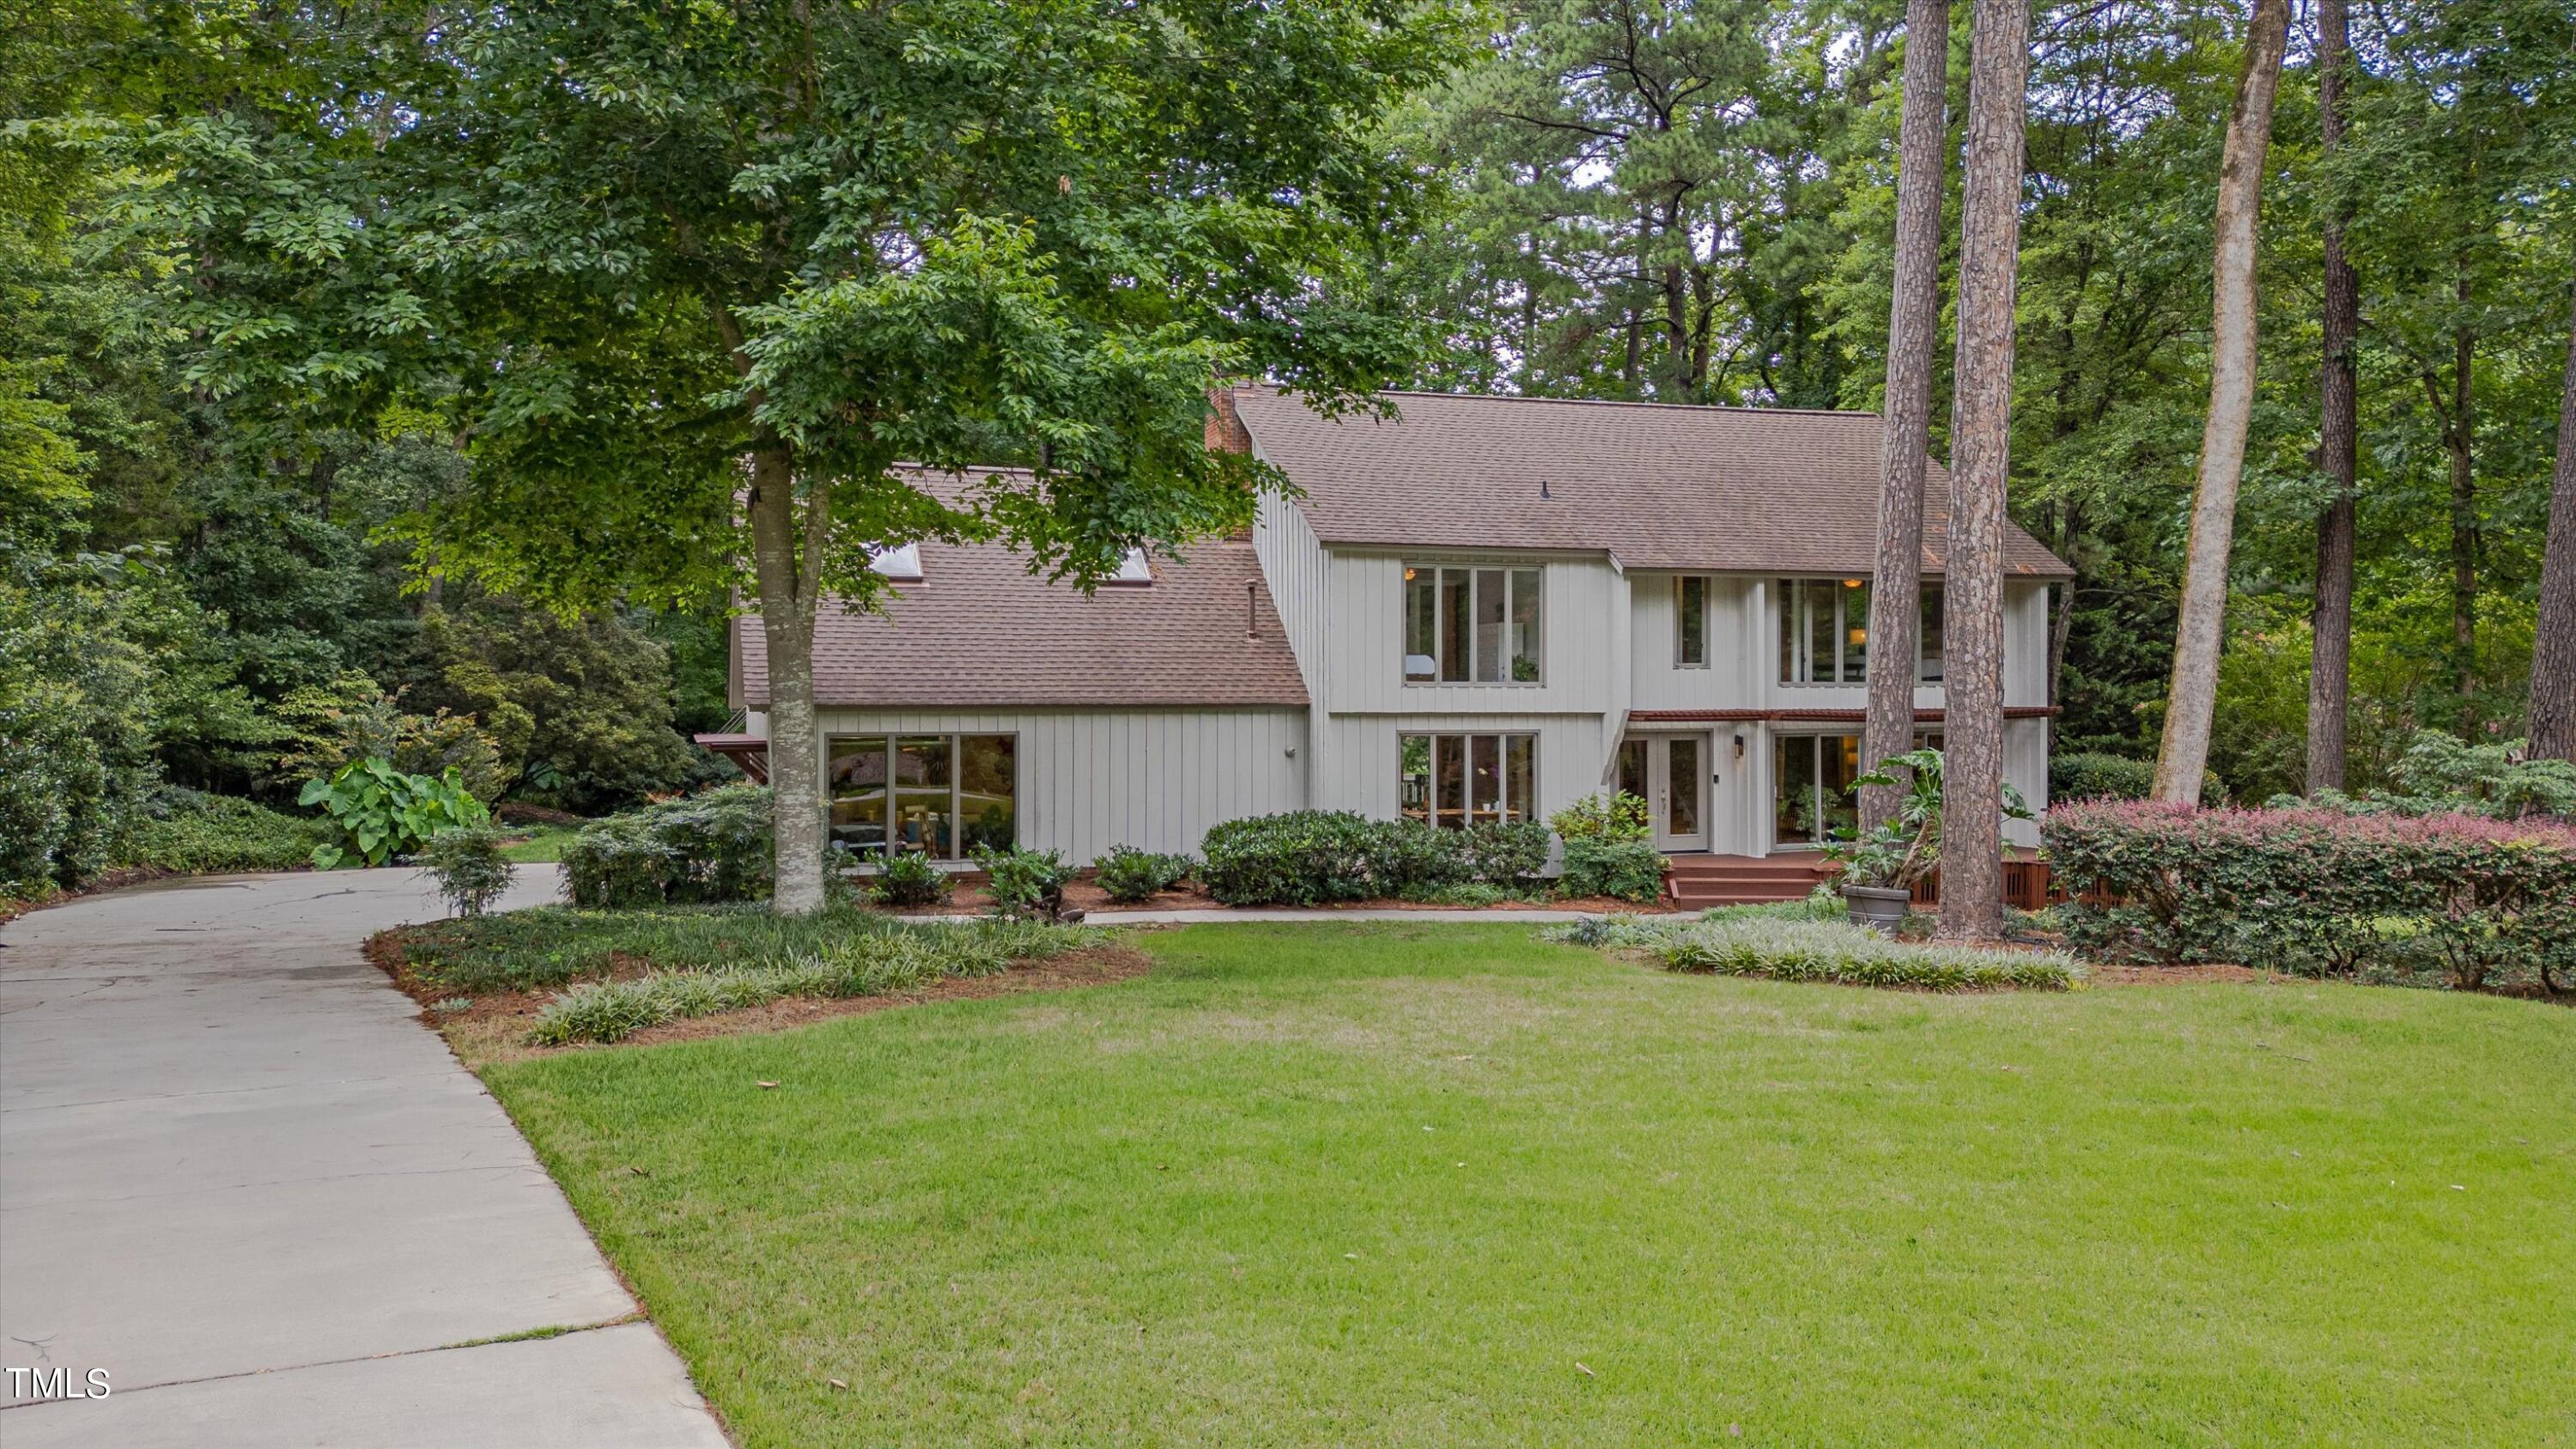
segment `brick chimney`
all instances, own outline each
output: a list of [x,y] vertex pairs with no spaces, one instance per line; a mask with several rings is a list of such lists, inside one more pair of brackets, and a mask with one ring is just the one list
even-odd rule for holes
[[1237,412],[1234,385],[1221,383],[1211,387],[1208,395],[1210,411],[1205,424],[1205,445],[1209,450],[1242,453],[1250,453],[1250,440]]

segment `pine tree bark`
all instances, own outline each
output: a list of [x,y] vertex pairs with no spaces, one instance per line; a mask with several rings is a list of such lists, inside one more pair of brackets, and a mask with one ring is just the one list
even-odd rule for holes
[[[2348,746],[2350,651],[2356,520],[2358,282],[2342,246],[2348,209],[2333,200],[2323,230],[2323,341],[2319,465],[2333,486],[2333,495],[2318,520],[2306,777],[2308,793],[2345,787]],[[2318,66],[2321,138],[2329,174],[2346,125],[2344,93],[2346,67],[2351,64],[2346,0],[2318,0]]]
[[2576,761],[2576,319],[2572,319],[2569,355],[2564,377],[2554,473],[2536,620],[2528,735],[2531,756]]
[[814,695],[813,641],[829,515],[829,484],[812,483],[804,500],[796,498],[793,454],[775,445],[753,452],[748,503],[768,672],[770,781],[773,794],[774,868],[773,909],[782,914],[809,914],[824,906],[822,771]]
[[[2452,425],[2447,441],[2451,494],[2451,544],[2455,689],[2461,701],[2461,723],[2464,731],[2471,723],[2470,714],[2477,686],[2475,640],[2478,536],[2473,450],[2473,394],[2474,334],[2464,325],[2454,331]],[[2469,274],[2463,259],[2456,290],[2457,303],[2465,310],[2470,300]]]
[[[1929,417],[1938,317],[1938,279],[1945,180],[1949,0],[1910,0],[1907,14],[1897,199],[1894,288],[1890,318],[1876,558],[1868,634],[1871,665],[1862,762],[1867,769],[1912,747],[1920,616],[1923,493],[1929,446]],[[1902,785],[1862,787],[1858,804],[1864,833],[1895,816],[1907,791]]]
[[1937,934],[1945,940],[1991,940],[2001,935],[2002,645],[2002,562],[2015,333],[2014,328],[2031,0],[1975,0],[1958,308],[1952,475],[1945,547],[1945,760],[1941,905]]
[[2152,793],[2157,800],[2192,804],[2200,797],[2213,721],[2235,513],[2255,387],[2257,304],[2255,288],[2260,201],[2274,102],[2286,41],[2288,0],[2256,0],[2249,26],[2245,59],[2225,140],[2216,212],[2211,393],[2200,458],[2166,721]]

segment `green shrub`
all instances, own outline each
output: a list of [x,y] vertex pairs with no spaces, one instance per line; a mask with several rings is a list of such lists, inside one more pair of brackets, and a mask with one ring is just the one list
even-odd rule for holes
[[1671,970],[1939,991],[2003,988],[2068,989],[2080,972],[2073,959],[2058,953],[1910,943],[1892,940],[1847,922],[1740,918],[1696,923],[1651,948]]
[[1309,906],[1330,901],[1365,899],[1375,893],[1370,874],[1378,843],[1377,823],[1355,813],[1309,810],[1224,822],[1210,829],[1203,840],[1201,878],[1212,896],[1223,904]]
[[1467,830],[1442,828],[1411,820],[1370,821],[1366,870],[1369,896],[1403,898],[1434,891],[1472,879],[1474,875]]
[[377,867],[396,856],[415,852],[431,838],[447,830],[480,825],[489,820],[488,809],[467,790],[458,767],[450,766],[437,778],[402,772],[381,756],[349,761],[326,779],[307,780],[299,796],[300,805],[320,804],[337,825],[340,839],[315,846],[310,859],[317,868],[330,869],[352,854]]
[[1545,824],[1526,821],[1478,824],[1458,833],[1464,838],[1465,883],[1477,883],[1509,890],[1537,876],[1546,868],[1552,841],[1551,829]]
[[2325,809],[2354,815],[2393,814],[2419,816],[2458,812],[2510,820],[2539,814],[2576,819],[2576,765],[2564,760],[2525,758],[2527,742],[2518,738],[2471,746],[2440,730],[2419,731],[2392,770],[2397,789],[2349,796],[2335,790],[2320,790],[2307,797],[2278,794],[2265,802],[2265,809]]
[[1599,840],[1609,844],[1645,841],[1651,832],[1648,802],[1637,796],[1620,790],[1584,797],[1552,816],[1549,823],[1556,835],[1569,843],[1579,839]]
[[1209,832],[1202,846],[1206,862],[1200,873],[1212,896],[1225,904],[1307,906],[1325,902],[1389,897],[1416,898],[1451,887],[1477,883],[1509,890],[1544,868],[1549,846],[1548,828],[1529,822],[1480,824],[1464,829],[1444,829],[1414,820],[1372,820],[1351,812],[1303,811],[1222,823]]
[[453,915],[480,916],[508,890],[515,876],[515,865],[508,859],[500,832],[487,825],[455,829],[433,837],[418,853],[418,860],[432,875]]
[[1657,900],[1663,891],[1666,858],[1642,841],[1611,842],[1595,838],[1580,837],[1566,841],[1562,876],[1558,883],[1559,893],[1570,898],[1608,898],[1643,903]]
[[[2058,801],[2093,799],[2142,800],[2151,794],[2156,763],[2105,752],[2072,751],[2051,755],[2049,763],[2049,800]],[[2223,782],[2213,773],[2204,773],[2202,803],[2215,807],[2227,798]]]
[[2384,969],[2404,976],[2422,959],[2436,960],[2457,987],[2476,988],[2500,975],[2534,971],[2545,986],[2562,970],[2576,970],[2576,826],[2543,818],[2507,821],[2472,815],[2352,815],[2327,809],[2207,810],[2142,802],[2090,802],[2058,807],[2043,822],[2043,836],[2057,880],[2078,899],[2056,909],[2071,944],[2096,955],[2166,962],[2228,960],[2327,975]]
[[1196,864],[1188,855],[1152,853],[1121,844],[1095,862],[1095,882],[1113,901],[1128,904],[1142,903],[1182,882]]
[[143,815],[126,837],[119,863],[186,873],[281,871],[303,867],[334,832],[329,820],[290,816],[245,799],[165,786],[153,792],[144,804]]
[[772,796],[766,787],[737,784],[611,816],[584,827],[561,851],[568,892],[575,905],[597,908],[633,908],[669,903],[712,903],[766,899],[771,891],[773,865]]
[[1050,898],[1060,901],[1062,888],[1072,873],[1057,850],[1042,852],[1015,847],[999,851],[980,845],[973,850],[973,859],[989,874],[988,892],[997,913],[1017,917],[1039,913]]
[[1106,940],[1105,933],[1075,928],[1023,924],[1003,927],[968,925],[882,925],[840,932],[796,955],[739,961],[707,970],[661,970],[628,980],[580,984],[560,994],[541,1009],[528,1037],[536,1045],[560,1045],[578,1041],[612,1042],[660,1023],[761,1005],[785,997],[847,998],[905,991],[942,980],[986,976],[1006,970],[1014,960],[1040,959]]
[[908,852],[895,855],[884,861],[875,879],[878,895],[885,904],[901,907],[925,906],[945,902],[951,894],[952,880],[924,854]]

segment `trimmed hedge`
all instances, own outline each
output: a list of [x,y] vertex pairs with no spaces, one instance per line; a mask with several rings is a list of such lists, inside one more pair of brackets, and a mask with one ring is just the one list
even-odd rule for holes
[[767,899],[773,884],[772,797],[767,787],[737,784],[607,817],[581,829],[565,847],[562,858],[571,902],[580,907],[626,909],[670,903],[711,903]]
[[1223,822],[1203,838],[1201,878],[1214,898],[1225,904],[1308,906],[1328,902],[1394,897],[1474,883],[1510,887],[1545,867],[1550,837],[1546,826],[1532,822],[1479,825],[1456,831],[1407,820],[1373,820],[1352,812],[1308,810]]
[[[2142,800],[2150,796],[2156,762],[2103,752],[2074,751],[2052,755],[2049,762],[2049,798],[2053,801],[2073,801],[2095,799]],[[2201,803],[2214,807],[2225,802],[2225,787],[2215,774],[2204,773]]]
[[1600,897],[1643,903],[1661,897],[1667,859],[1644,841],[1610,841],[1597,838],[1579,837],[1567,840],[1558,892],[1570,898]]
[[2368,969],[2407,973],[2435,966],[2466,990],[2529,968],[2554,989],[2556,972],[2576,971],[2576,826],[2545,819],[2506,821],[2464,814],[2357,816],[2319,809],[2213,810],[2139,802],[2089,802],[2057,807],[2043,821],[2043,837],[2057,881],[2079,900],[2058,909],[2071,944],[2099,956],[2168,962],[2231,960],[2314,974],[2352,974]]

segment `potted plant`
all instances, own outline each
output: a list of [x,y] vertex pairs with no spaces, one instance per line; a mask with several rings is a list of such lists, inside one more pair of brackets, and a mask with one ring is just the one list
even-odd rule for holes
[[[1938,749],[1922,748],[1882,760],[1872,772],[1857,779],[1855,785],[1900,787],[1907,791],[1895,815],[1871,831],[1829,842],[1823,853],[1843,866],[1839,888],[1853,923],[1891,930],[1906,916],[1914,887],[1938,866],[1942,844],[1943,755]],[[2003,785],[2003,813],[2006,818],[2029,819],[2033,816],[2017,789]]]

